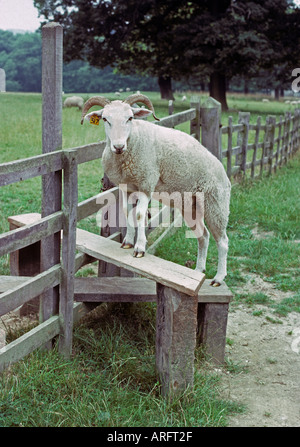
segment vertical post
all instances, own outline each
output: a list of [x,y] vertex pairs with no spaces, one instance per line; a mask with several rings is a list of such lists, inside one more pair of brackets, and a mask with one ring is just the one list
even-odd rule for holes
[[274,142],[275,136],[275,131],[276,117],[274,116],[267,116],[266,121],[266,128],[268,145],[267,148],[268,163],[269,167],[269,175],[273,174],[272,173],[273,157]]
[[220,130],[221,124],[221,104],[213,98],[210,97],[205,100],[201,106],[200,114],[201,116],[201,143],[214,155],[222,162],[221,136]]
[[[62,64],[63,30],[60,24],[54,23],[50,23],[42,27],[42,97],[43,101],[42,110],[43,114],[42,119],[42,133],[43,153],[48,153],[62,148]],[[42,218],[61,209],[62,179],[62,173],[59,171],[42,176]],[[44,239],[41,242],[41,270],[43,271],[60,262],[60,231],[54,235]],[[42,321],[46,320],[52,315],[58,313],[59,290],[58,286],[44,293],[42,297],[40,311],[40,317]]]
[[76,155],[76,150],[72,150],[64,152],[64,214],[63,231],[62,254],[62,275],[60,292],[59,309],[61,320],[61,331],[59,341],[59,351],[68,358],[71,355],[72,345],[73,319],[73,307],[74,289],[75,267],[76,242],[77,207],[78,201],[78,181]]
[[196,110],[196,116],[194,120],[191,120],[190,127],[190,134],[195,136],[195,137],[199,142],[200,140],[200,101],[196,98],[192,98],[191,101],[191,105],[190,103],[191,108],[195,108]]
[[240,152],[236,157],[236,166],[240,167],[242,173],[245,173],[246,167],[247,152],[248,142],[249,127],[250,119],[250,113],[248,112],[239,112],[239,116],[238,123],[243,125],[243,130],[242,130],[238,132],[237,141],[237,145],[240,146]]
[[199,303],[198,310],[198,343],[204,346],[206,355],[216,364],[220,365],[224,363],[226,339],[226,333],[229,303]]
[[197,312],[198,296],[192,297],[157,283],[157,306],[156,329],[156,364],[162,387],[162,395],[172,395],[184,390],[189,386],[193,386],[194,372],[194,355],[196,344],[197,318]]

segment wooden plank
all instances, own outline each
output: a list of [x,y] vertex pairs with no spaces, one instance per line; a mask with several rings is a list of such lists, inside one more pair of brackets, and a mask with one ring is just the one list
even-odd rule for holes
[[78,250],[86,253],[96,258],[126,269],[162,284],[172,287],[176,290],[181,291],[189,295],[193,296],[197,295],[200,288],[205,278],[205,274],[174,263],[156,257],[147,253],[143,258],[136,258],[132,256],[132,250],[125,250],[120,248],[120,244],[84,230],[77,230],[77,239],[76,244]]
[[40,240],[61,230],[62,224],[63,212],[59,211],[30,224],[24,225],[20,228],[15,229],[0,235],[0,256],[27,246],[32,244]]
[[71,148],[76,151],[77,164],[78,163],[79,164],[101,158],[106,145],[106,141],[100,141],[102,142],[93,143],[79,147]]
[[116,201],[119,194],[119,187],[115,187],[111,189],[98,194],[83,201],[78,204],[77,214],[78,216],[78,221],[86,217],[98,212],[104,205],[108,205],[105,202],[112,200]]
[[[118,302],[119,299],[122,302],[156,302],[156,282],[150,279],[137,277],[136,278],[116,277],[88,277],[86,278],[75,278],[75,289],[74,300],[78,302]],[[210,286],[211,280],[207,279],[203,283],[198,293],[198,303],[229,303],[233,295],[225,283],[218,288]]]
[[21,285],[26,281],[30,278],[29,277],[23,276],[7,276],[3,275],[1,276],[0,277],[0,293],[2,293],[12,289]]
[[24,159],[12,161],[7,163],[0,164],[0,186],[3,186],[20,181],[26,180],[34,177],[50,173],[56,171],[60,170],[62,166],[62,162],[61,158],[62,152],[58,151],[59,152],[48,154],[44,154]]
[[0,372],[4,370],[8,366],[13,363],[20,360],[30,353],[50,340],[58,334],[60,329],[60,322],[58,316],[54,316],[49,319],[43,323],[34,328],[22,336],[0,349]]
[[15,309],[29,300],[39,295],[46,290],[60,283],[61,273],[61,265],[56,265],[49,269],[49,270],[39,274],[34,277],[29,277],[26,282],[23,282],[12,289],[1,294],[0,299],[0,316],[1,316]]
[[197,114],[195,108],[192,108],[185,111],[162,118],[160,121],[155,121],[154,124],[166,127],[172,128],[182,123],[193,120],[196,118]]
[[99,277],[79,278],[75,278],[75,287],[74,300],[78,302],[156,302],[156,282],[145,278],[139,278],[115,277]]

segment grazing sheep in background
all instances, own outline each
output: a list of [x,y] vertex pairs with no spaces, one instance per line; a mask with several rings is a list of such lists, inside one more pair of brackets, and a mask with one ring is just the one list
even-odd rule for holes
[[183,98],[181,99],[182,101],[183,102],[187,100],[187,97],[185,95],[181,97]]
[[82,97],[76,96],[71,96],[73,97],[68,97],[64,102],[64,108],[73,107],[78,107],[79,110],[82,110],[84,103],[84,101]]
[[269,102],[269,99],[264,98],[263,100],[262,98],[262,102]]
[[[181,210],[188,226],[195,232],[198,242],[198,252],[196,270],[205,271],[206,259],[209,240],[209,232],[204,224],[203,217],[217,244],[218,250],[218,272],[210,285],[219,286],[227,274],[227,263],[228,241],[226,230],[228,220],[231,185],[221,162],[194,138],[181,131],[160,126],[144,120],[133,120],[134,117],[142,118],[151,114],[156,118],[152,103],[146,96],[134,94],[123,101],[117,100],[111,102],[104,97],[92,97],[84,105],[81,123],[84,119],[92,121],[95,116],[103,119],[106,133],[106,146],[101,160],[104,170],[111,182],[120,186],[124,204],[128,197],[122,185],[126,185],[128,192],[135,192],[138,199],[136,210],[137,222],[137,240],[132,254],[136,257],[143,257],[146,249],[145,220],[149,202],[153,193],[159,193],[161,202],[165,193],[168,197],[177,191],[182,198],[187,192],[191,195],[190,209],[181,200]],[[135,229],[128,217],[126,234],[121,248],[132,248],[134,243]],[[131,107],[135,102],[143,102],[149,109]],[[100,105],[103,109],[86,114],[93,105]],[[194,217],[200,209],[200,222],[195,224]]]

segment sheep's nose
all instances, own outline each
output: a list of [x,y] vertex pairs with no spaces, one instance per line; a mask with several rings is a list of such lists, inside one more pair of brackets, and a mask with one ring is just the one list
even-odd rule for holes
[[114,145],[114,149],[115,149],[117,154],[121,154],[123,152],[125,145]]

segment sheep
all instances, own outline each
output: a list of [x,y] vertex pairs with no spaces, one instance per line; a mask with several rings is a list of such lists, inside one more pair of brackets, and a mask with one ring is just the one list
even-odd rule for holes
[[[92,97],[85,104],[82,112],[81,125],[85,120],[93,122],[95,116],[104,121],[106,136],[106,144],[102,157],[103,168],[112,183],[119,185],[124,205],[128,199],[128,192],[135,194],[138,199],[136,210],[137,228],[137,239],[134,246],[135,228],[128,213],[127,217],[127,231],[121,247],[125,249],[134,247],[133,256],[138,257],[144,256],[146,247],[145,222],[149,202],[153,194],[158,194],[161,201],[169,205],[168,196],[177,193],[182,197],[189,193],[190,202],[173,204],[179,207],[187,224],[195,232],[198,243],[198,251],[196,269],[204,273],[209,239],[209,228],[217,244],[218,250],[218,264],[217,273],[210,284],[215,287],[221,285],[227,273],[228,238],[226,232],[228,220],[231,185],[221,162],[192,136],[175,129],[155,125],[155,123],[133,118],[140,118],[152,115],[156,119],[154,108],[149,98],[143,95],[132,94],[127,99],[111,101],[102,97]],[[143,102],[149,109],[131,107],[136,102]],[[103,109],[87,113],[93,105],[100,105]],[[203,214],[205,218],[207,228],[204,223]],[[196,214],[198,221],[193,219]]]
[[69,107],[78,107],[79,110],[82,110],[84,103],[84,101],[82,97],[77,96],[73,96],[65,99],[64,104],[64,108]]
[[269,102],[269,99],[264,98],[263,97],[262,102]]

